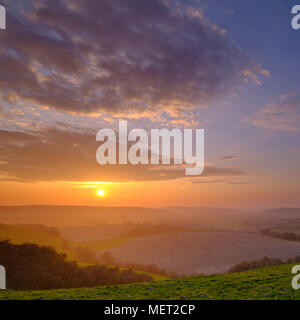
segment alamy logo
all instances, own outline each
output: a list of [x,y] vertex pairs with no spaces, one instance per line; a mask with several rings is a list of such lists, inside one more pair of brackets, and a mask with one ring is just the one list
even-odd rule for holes
[[297,265],[292,268],[292,273],[297,275],[293,276],[292,283],[291,282],[293,289],[298,290],[300,289],[300,265]]
[[0,265],[0,290],[2,289],[6,289],[6,272],[4,267]]
[[295,5],[292,9],[292,14],[295,15],[292,20],[291,24],[293,29],[295,30],[299,30],[300,28],[300,5]]
[[6,10],[4,6],[0,5],[0,28],[1,30],[5,30],[6,28]]
[[[189,167],[185,168],[185,175],[201,175],[204,169],[204,129],[196,129],[194,135],[192,129],[174,129],[170,130],[166,129],[150,129],[150,140],[147,132],[142,129],[132,129],[129,133],[127,127],[127,121],[119,121],[118,140],[114,130],[110,129],[103,129],[99,130],[96,137],[96,141],[104,142],[97,148],[96,158],[98,163],[102,165],[110,164],[117,165],[117,150],[118,152],[118,164],[125,165],[129,162],[133,165],[143,164],[160,165],[160,161],[162,165],[171,164],[172,158],[174,165],[182,165],[183,161],[188,165],[194,165],[194,167]],[[129,148],[128,142],[132,143]]]

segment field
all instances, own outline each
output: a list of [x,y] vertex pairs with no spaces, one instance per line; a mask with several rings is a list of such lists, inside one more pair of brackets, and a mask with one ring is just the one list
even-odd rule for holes
[[245,272],[219,275],[199,276],[145,283],[141,283],[126,285],[119,285],[89,288],[40,291],[12,291],[8,290],[0,292],[0,299],[7,299],[46,300],[50,299],[69,300],[86,300],[90,299],[107,300],[115,299],[120,300],[163,299],[221,299],[230,300],[237,299],[241,300],[256,299],[261,299],[272,300],[277,299],[300,300],[300,290],[294,290],[291,286],[292,275],[291,270],[293,265],[278,265],[280,266],[266,267]]
[[79,246],[88,248],[89,249],[97,252],[98,251],[107,250],[111,248],[120,246],[135,238],[129,237],[115,237],[117,238],[108,239],[96,242],[77,242],[72,244],[76,245],[75,244]]
[[[228,271],[231,267],[244,261],[259,260],[265,256],[285,259],[294,257],[300,255],[300,243],[272,238],[256,234],[237,232],[192,232],[158,235],[138,238],[121,245],[109,249],[108,252],[112,253],[114,259],[117,263],[124,264],[136,263],[146,265],[153,264],[169,273],[183,276],[201,274],[207,274],[222,273]],[[101,256],[104,251],[100,251],[97,255]]]

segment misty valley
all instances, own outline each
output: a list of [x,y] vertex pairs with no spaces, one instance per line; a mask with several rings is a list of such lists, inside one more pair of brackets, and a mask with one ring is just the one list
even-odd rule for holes
[[[0,216],[0,265],[6,265],[8,286],[20,289],[38,289],[61,288],[128,283],[144,281],[159,281],[186,276],[225,274],[229,272],[242,271],[259,267],[289,263],[300,260],[300,220],[298,216],[300,209],[292,209],[284,208],[259,212],[249,212],[233,209],[173,207],[151,209],[151,208],[37,206],[20,206],[18,207],[1,207]],[[34,266],[44,269],[46,262],[53,267],[50,271],[56,278],[56,284],[49,277],[48,281],[39,280],[39,286],[33,276],[31,280],[18,279],[15,274],[21,272],[12,262],[4,257],[15,255],[15,262],[19,259],[17,252],[38,257],[23,263],[35,274]],[[71,277],[78,280],[57,280],[66,278],[67,269]],[[54,266],[60,264],[62,271]],[[86,280],[90,277],[94,277],[94,281]]]

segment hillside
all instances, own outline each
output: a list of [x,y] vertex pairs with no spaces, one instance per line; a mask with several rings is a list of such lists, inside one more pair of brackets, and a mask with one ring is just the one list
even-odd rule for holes
[[255,229],[271,229],[278,232],[292,232],[300,234],[300,208],[279,208],[277,209],[267,210],[259,212],[253,212],[248,214],[245,218],[245,222],[250,225]]
[[134,221],[145,221],[160,220],[162,216],[167,216],[169,213],[161,209],[157,209],[133,207],[113,207],[91,206],[56,206],[31,205],[27,206],[0,206],[0,222],[12,224],[19,223],[28,224],[35,223],[52,226],[71,226],[93,225],[100,224],[104,222],[108,222],[113,224],[120,223],[124,223]]
[[[237,232],[218,232],[202,231],[200,232],[191,232],[157,235],[137,238],[115,246],[107,250],[111,255],[115,263],[122,265],[128,265],[135,263],[145,265],[153,264],[159,268],[164,270],[168,273],[182,276],[186,276],[200,274],[207,274],[227,272],[231,267],[243,261],[248,261],[260,259],[266,256],[286,259],[300,255],[300,242],[296,242],[278,239],[256,234]],[[103,250],[97,253],[99,257],[103,254]]]
[[58,229],[53,227],[35,224],[29,225],[16,224],[14,225],[0,224],[0,241],[9,240],[15,244],[32,243],[37,245],[42,246],[54,247],[57,252],[65,253],[70,260],[75,260],[79,262],[88,263],[93,263],[97,262],[95,255],[89,250],[71,242],[62,237]]
[[243,221],[243,214],[239,211],[234,209],[212,208],[193,208],[185,207],[156,208],[134,207],[115,207],[93,206],[42,206],[36,205],[34,206],[0,206],[0,222],[12,224],[19,223],[27,224],[34,223],[58,227],[73,226],[91,226],[102,225],[103,223],[112,224],[152,223],[161,224],[169,223],[173,224],[175,222],[178,224],[190,227],[204,228],[211,227],[231,229],[250,229],[249,225]]
[[292,275],[291,273],[292,265],[282,265],[262,268],[239,273],[221,275],[201,276],[182,278],[164,281],[134,284],[124,285],[119,285],[80,289],[37,291],[13,291],[9,290],[0,292],[0,299],[37,299],[35,300],[48,299],[84,300],[91,299],[106,300],[115,299],[119,300],[158,299],[224,299],[228,300],[235,299],[241,300],[252,299],[266,299],[270,300],[277,299],[300,300],[300,290],[294,290],[291,286]]
[[[253,212],[249,212],[228,208],[175,207],[155,208],[131,207],[76,206],[53,206],[33,205],[31,206],[0,206],[0,223],[13,224],[41,224],[51,226],[59,227],[64,237],[70,238],[71,241],[97,241],[117,236],[118,234],[131,229],[132,224],[178,224],[185,228],[202,229],[213,228],[240,231],[247,231],[258,232],[262,229],[274,227],[283,226],[297,230],[300,230],[300,208],[283,208],[271,210]],[[96,234],[102,233],[101,239]],[[85,226],[86,230],[80,228]],[[115,227],[112,225],[120,225]]]
[[26,242],[31,243],[35,243],[44,246],[52,246],[59,250],[62,250],[64,239],[60,235],[57,229],[40,225],[19,225],[21,224],[12,225],[0,224],[0,241],[6,240],[8,239],[13,241],[14,243],[19,244]]

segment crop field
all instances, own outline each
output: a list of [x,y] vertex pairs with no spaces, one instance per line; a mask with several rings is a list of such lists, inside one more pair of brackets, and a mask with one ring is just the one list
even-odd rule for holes
[[291,281],[292,277],[291,270],[293,265],[282,265],[262,268],[239,273],[226,274],[222,275],[199,276],[173,279],[171,280],[123,285],[117,285],[89,288],[34,291],[18,291],[6,290],[0,291],[0,299],[25,300],[87,300],[91,299],[96,300],[109,300],[113,299],[120,300],[165,299],[169,299],[173,300],[178,299],[216,300],[220,299],[225,300],[274,300],[278,299],[295,300],[300,300],[300,290],[294,290],[291,286]]
[[119,237],[125,232],[130,230],[134,227],[129,225],[123,224],[114,225],[102,224],[104,225],[72,226],[61,226],[57,227],[63,237],[69,241],[74,242],[90,243],[94,243],[107,240]]
[[97,252],[98,251],[107,250],[124,244],[128,242],[133,239],[135,238],[131,237],[117,237],[115,238],[109,239],[101,241],[95,242],[73,242],[73,244],[81,246]]
[[[214,274],[227,272],[231,267],[244,261],[259,260],[265,256],[284,259],[295,257],[300,255],[300,243],[272,238],[256,234],[236,232],[190,232],[186,233],[168,234],[138,238],[121,245],[111,248],[106,252],[110,252],[117,263],[124,264],[136,263],[146,265],[153,264],[169,273],[184,276],[202,274]],[[101,250],[98,255],[104,254]]]

